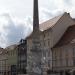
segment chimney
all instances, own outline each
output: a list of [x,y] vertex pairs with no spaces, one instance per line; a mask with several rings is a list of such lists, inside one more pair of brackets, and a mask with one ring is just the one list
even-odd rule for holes
[[38,8],[38,0],[34,0],[34,4],[33,11],[33,32],[37,30],[39,30],[39,21]]

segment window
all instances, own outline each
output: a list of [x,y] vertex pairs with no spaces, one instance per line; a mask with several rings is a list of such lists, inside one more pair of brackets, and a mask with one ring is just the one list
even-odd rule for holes
[[15,52],[16,51],[12,50],[12,56],[14,56]]
[[48,47],[49,46],[48,41],[47,39],[46,41],[46,46]]
[[45,37],[45,32],[44,34],[44,39]]
[[55,61],[55,67],[59,66],[56,64],[58,64],[58,60],[57,59],[53,60]]
[[66,60],[66,66],[68,66],[68,58],[64,59]]
[[75,48],[73,48],[73,57],[75,57]]
[[69,51],[70,50],[66,49],[65,53],[67,54],[65,54],[66,58],[68,57]]
[[61,59],[59,60],[60,64],[60,68],[63,64],[63,60]]
[[55,67],[56,65],[55,66],[56,60],[52,60],[52,67]]
[[48,64],[49,68],[51,66],[50,63],[51,65],[51,60],[48,60]]
[[75,57],[73,57],[73,66],[75,66]]
[[56,54],[56,50],[54,50],[53,53],[53,59],[56,59],[57,55]]
[[45,40],[43,42],[45,47]]
[[11,57],[12,55],[12,50],[11,52]]
[[59,51],[59,58],[60,66],[64,65],[63,64],[63,59],[62,56],[63,58],[62,53],[63,53],[61,49]]
[[50,40],[48,38],[48,46],[50,46]]
[[43,50],[43,57],[46,57],[46,50]]

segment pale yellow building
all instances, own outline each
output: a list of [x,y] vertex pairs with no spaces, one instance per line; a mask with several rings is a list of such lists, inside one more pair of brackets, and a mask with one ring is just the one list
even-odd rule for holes
[[17,64],[18,58],[17,60],[18,56],[17,51],[18,51],[17,44],[13,44],[15,45],[11,45],[5,48],[7,52],[7,57],[8,61],[7,59],[8,67],[8,74],[11,75],[12,72],[13,74],[13,71],[11,70],[14,66],[14,70],[16,68],[17,71]]
[[5,49],[1,48],[0,49],[0,75],[5,75],[3,74],[8,75],[8,64],[7,51]]

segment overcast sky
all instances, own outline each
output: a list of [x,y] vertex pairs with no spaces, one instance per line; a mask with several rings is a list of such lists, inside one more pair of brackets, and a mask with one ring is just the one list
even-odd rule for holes
[[[32,29],[32,25],[33,11],[33,0],[0,0],[0,45],[1,47],[5,47],[12,44],[19,42],[20,39],[23,38],[24,38],[31,33]],[[70,12],[71,16],[74,17],[75,17],[75,0],[39,0],[39,13],[40,23],[41,23],[56,16],[57,15],[61,14],[66,11],[66,12]]]

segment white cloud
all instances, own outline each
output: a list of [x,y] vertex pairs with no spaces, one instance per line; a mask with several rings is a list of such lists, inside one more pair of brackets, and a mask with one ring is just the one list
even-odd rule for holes
[[[0,15],[1,13],[0,18],[0,46],[5,47],[8,45],[18,42],[21,38],[25,38],[27,35],[31,33],[32,29],[32,19],[33,17],[32,18],[33,9],[32,11],[33,6],[32,4],[33,0],[15,0],[17,1],[13,0],[9,1],[11,0],[0,0]],[[40,23],[52,18],[55,17],[55,16],[60,14],[66,11],[66,12],[70,12],[71,16],[75,18],[75,0],[67,0],[69,1],[65,0],[39,0],[39,13]]]
[[40,21],[42,22],[53,17],[55,17],[55,16],[60,14],[64,12],[69,12],[71,15],[71,17],[75,18],[75,0],[67,0],[69,1],[65,0],[47,0],[49,1],[45,0],[41,0],[40,2],[39,0],[40,12]]
[[[28,26],[27,23],[24,22],[19,20],[18,22],[17,19],[16,20],[13,20],[13,18],[9,14],[5,13],[5,14],[0,15],[0,45],[1,47],[5,47],[9,45],[19,42],[19,41],[21,38],[25,38],[28,34],[30,34],[31,31],[32,31],[32,28],[28,21]],[[26,19],[25,21],[27,21]],[[28,20],[29,21],[29,20]]]
[[40,15],[39,13],[40,23],[41,23],[45,21],[54,17],[63,13],[64,11],[65,10],[57,9],[52,11],[46,8],[42,8],[44,7],[40,8]]

